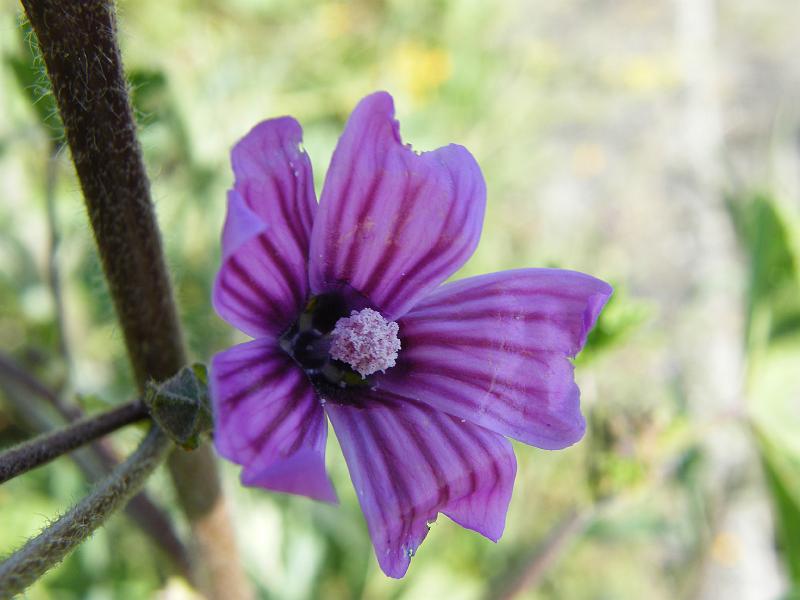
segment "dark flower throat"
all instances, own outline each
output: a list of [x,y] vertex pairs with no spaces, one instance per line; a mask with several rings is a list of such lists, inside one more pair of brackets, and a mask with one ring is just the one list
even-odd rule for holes
[[350,315],[350,307],[343,297],[335,293],[326,293],[311,297],[298,319],[280,338],[280,346],[305,372],[319,393],[323,398],[347,401],[347,389],[362,389],[371,385],[371,377],[363,378],[346,363],[331,358],[329,352],[331,341],[330,335],[339,319]]

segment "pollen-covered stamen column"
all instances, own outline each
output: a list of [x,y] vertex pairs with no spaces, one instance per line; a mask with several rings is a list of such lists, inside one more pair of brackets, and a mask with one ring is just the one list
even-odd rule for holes
[[[113,3],[103,0],[21,0],[25,10],[37,35],[81,185],[108,283],[141,393],[148,379],[163,380],[177,372],[187,361],[150,195],[116,38],[116,22]],[[175,452],[170,459],[170,468],[185,512],[189,515],[199,550],[197,572],[210,580],[206,590],[211,597],[237,598],[247,595],[247,585],[239,565],[211,451],[206,446],[192,453]]]
[[377,372],[382,372],[395,365],[401,343],[398,337],[399,324],[387,320],[378,312],[369,308],[358,311],[352,311],[351,315],[338,320],[331,334],[332,340],[330,351],[331,357],[346,363],[364,378]]

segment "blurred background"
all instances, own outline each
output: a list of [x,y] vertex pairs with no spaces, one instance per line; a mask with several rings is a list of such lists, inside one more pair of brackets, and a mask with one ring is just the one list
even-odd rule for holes
[[[333,435],[327,458],[342,504],[334,507],[239,486],[236,467],[223,468],[247,572],[261,598],[470,599],[781,599],[800,598],[800,60],[800,4],[793,0],[565,0],[558,2],[451,0],[361,0],[353,2],[254,0],[119,1],[120,37],[160,222],[193,358],[203,361],[241,339],[210,308],[210,286],[218,261],[230,146],[261,119],[290,113],[302,122],[319,189],[344,120],[361,96],[382,88],[394,94],[404,139],[423,151],[454,141],[470,148],[483,168],[490,196],[480,249],[458,277],[523,266],[557,266],[585,271],[610,281],[617,291],[576,364],[589,430],[581,444],[557,453],[517,445],[519,471],[504,538],[496,545],[440,517],[402,581],[386,579],[377,566],[358,504]],[[121,335],[108,297],[77,183],[40,62],[16,1],[0,0],[0,447],[62,423],[77,404],[88,412],[128,399],[133,389]],[[134,514],[120,514],[27,592],[30,599],[189,597]],[[84,494],[103,467],[96,454],[82,451],[0,486],[0,555],[9,552]],[[169,513],[174,503],[168,477],[159,472],[146,487],[151,499]],[[141,436],[133,427],[112,437],[114,451],[123,456]],[[176,514],[178,534],[187,528]]]

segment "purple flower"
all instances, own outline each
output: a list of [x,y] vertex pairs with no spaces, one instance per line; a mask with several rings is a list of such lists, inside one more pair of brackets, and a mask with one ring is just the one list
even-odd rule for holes
[[325,470],[327,419],[331,420],[342,448],[381,567],[388,576],[400,578],[439,512],[495,541],[502,535],[516,471],[515,455],[507,436],[544,449],[559,449],[579,441],[585,430],[572,363],[612,291],[608,284],[580,272],[546,269],[523,269],[470,278],[442,285],[470,256],[478,244],[484,215],[486,190],[480,168],[466,149],[456,144],[418,155],[402,143],[390,95],[378,92],[362,100],[352,114],[332,158],[320,202],[316,202],[310,160],[302,148],[302,130],[294,119],[286,117],[261,122],[234,147],[231,158],[235,177],[222,238],[222,263],[213,291],[214,308],[223,319],[255,339],[215,355],[210,373],[216,423],[215,442],[220,455],[243,466],[242,483],[335,503],[336,496]]

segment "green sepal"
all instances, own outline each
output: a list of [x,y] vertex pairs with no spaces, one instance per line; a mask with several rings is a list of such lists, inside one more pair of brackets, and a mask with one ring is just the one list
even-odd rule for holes
[[187,450],[193,450],[200,445],[202,436],[213,429],[213,420],[208,389],[207,369],[204,364],[197,363],[183,368],[174,376],[162,383],[148,382],[144,400],[152,417],[170,438],[178,445]]

